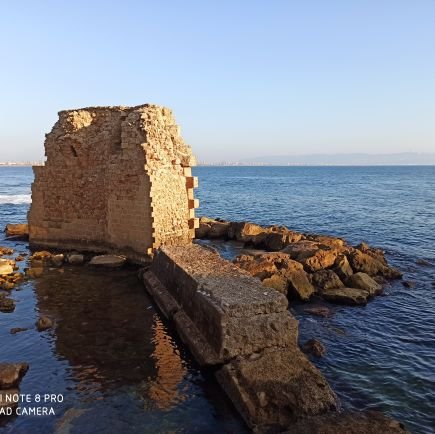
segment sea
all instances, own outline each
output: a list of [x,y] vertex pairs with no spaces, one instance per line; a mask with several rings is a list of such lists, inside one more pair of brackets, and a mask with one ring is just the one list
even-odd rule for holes
[[[307,314],[302,303],[291,302],[289,308],[299,321],[300,343],[314,337],[326,346],[326,356],[312,360],[328,380],[340,399],[343,409],[377,410],[400,420],[411,433],[435,433],[435,166],[332,167],[196,167],[193,174],[200,178],[196,196],[201,200],[197,215],[236,221],[250,221],[264,225],[280,224],[305,233],[317,233],[341,237],[354,244],[364,241],[385,251],[389,262],[402,271],[410,287],[405,287],[402,281],[394,281],[386,287],[384,296],[375,298],[365,307],[331,306],[333,315],[325,319]],[[0,361],[27,361],[31,367],[20,385],[20,392],[29,395],[33,401],[19,404],[26,411],[40,407],[52,408],[56,415],[27,414],[0,420],[0,433],[244,433],[248,430],[227,398],[216,383],[211,372],[200,368],[178,338],[171,324],[164,320],[140,283],[133,267],[106,273],[86,267],[66,267],[48,270],[40,277],[23,283],[11,294],[17,305],[14,313],[0,313]],[[0,229],[8,223],[25,222],[31,199],[32,169],[27,167],[0,167]],[[237,243],[216,243],[222,256],[232,260],[242,249]],[[55,319],[55,328],[40,334],[33,325],[40,314]],[[6,240],[1,232],[0,245],[12,247],[18,252],[30,253],[25,241]],[[14,335],[9,332],[14,326],[28,329]],[[19,267],[27,267],[26,260]]]

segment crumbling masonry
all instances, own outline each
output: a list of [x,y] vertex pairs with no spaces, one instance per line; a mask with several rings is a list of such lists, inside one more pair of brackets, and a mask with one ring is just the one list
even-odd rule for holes
[[32,205],[28,215],[30,243],[35,246],[123,253],[134,260],[142,260],[160,245],[189,244],[194,236],[194,231],[198,224],[193,212],[198,203],[193,194],[198,179],[192,177],[191,168],[195,163],[190,147],[185,144],[170,110],[156,105],[147,104],[134,107],[93,107],[59,112],[59,119],[45,139],[46,165],[34,168],[35,178],[32,188]]

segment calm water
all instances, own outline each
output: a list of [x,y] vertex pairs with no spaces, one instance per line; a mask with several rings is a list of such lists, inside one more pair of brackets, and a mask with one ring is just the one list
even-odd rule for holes
[[[416,286],[410,290],[397,281],[387,288],[387,296],[377,298],[364,308],[333,307],[334,317],[326,319],[304,315],[302,305],[290,306],[300,322],[300,341],[316,336],[327,346],[327,356],[316,363],[331,383],[345,406],[360,409],[378,409],[399,419],[414,433],[435,433],[435,167],[224,168],[194,168],[201,181],[197,194],[201,202],[199,214],[235,220],[251,220],[265,225],[284,224],[295,230],[343,236],[353,243],[364,240],[387,251],[389,261],[405,272],[405,279],[414,281]],[[39,279],[27,283],[12,295],[18,302],[13,314],[0,314],[0,360],[28,360],[31,368],[20,386],[23,393],[53,392],[65,394],[65,403],[54,405],[57,417],[19,417],[3,428],[4,432],[69,432],[108,432],[197,433],[244,432],[244,426],[208,373],[201,372],[179,342],[170,326],[161,320],[131,269],[108,275],[82,268],[66,268],[62,271],[52,270]],[[31,170],[27,168],[0,168],[0,227],[9,222],[25,221],[30,199]],[[40,311],[56,319],[56,330],[40,334],[33,330],[11,335],[8,330],[13,327],[31,327]],[[25,243],[13,243],[0,240],[0,245],[11,245],[23,252],[27,247]],[[222,253],[229,258],[237,253],[237,249],[226,245]],[[417,265],[416,259],[425,259],[430,265]]]
[[[301,232],[315,232],[341,236],[356,244],[363,240],[386,250],[389,261],[405,273],[405,279],[415,281],[415,287],[407,290],[398,280],[386,289],[387,296],[377,298],[367,306],[359,308],[335,307],[333,318],[327,319],[304,315],[302,306],[296,304],[291,308],[300,321],[300,342],[316,336],[328,348],[325,359],[315,362],[331,383],[345,406],[361,409],[378,409],[399,419],[414,433],[435,433],[435,167],[224,167],[218,168],[200,167],[195,169],[195,175],[200,177],[199,199],[201,207],[198,214],[234,220],[251,220],[265,225],[282,224]],[[432,265],[423,266],[416,263],[416,259],[424,259]],[[228,258],[235,253],[226,247],[223,252]]]

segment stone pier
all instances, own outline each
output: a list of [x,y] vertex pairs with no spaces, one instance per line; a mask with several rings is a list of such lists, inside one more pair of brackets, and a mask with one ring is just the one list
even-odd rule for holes
[[322,375],[301,352],[297,344],[297,322],[289,312],[287,298],[275,290],[263,287],[260,281],[224,259],[214,252],[198,245],[184,246],[167,246],[159,249],[150,268],[144,275],[145,285],[165,316],[174,321],[179,334],[201,364],[217,367],[216,378],[249,426],[260,432],[280,430],[299,419],[325,413],[338,407],[335,395]]
[[35,179],[32,188],[32,205],[28,215],[29,225],[29,239],[32,246],[122,253],[132,259],[140,261],[161,245],[182,245],[190,243],[198,223],[193,210],[199,205],[192,192],[198,182],[192,175],[190,167],[196,163],[190,149],[184,142],[170,110],[156,105],[146,104],[134,107],[93,107],[74,110],[60,111],[58,120],[50,133],[46,135],[45,150],[47,160],[44,166],[34,167]]

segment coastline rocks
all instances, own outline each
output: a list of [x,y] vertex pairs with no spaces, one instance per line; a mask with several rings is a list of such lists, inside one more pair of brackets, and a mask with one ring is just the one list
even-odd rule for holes
[[42,317],[39,317],[35,325],[36,325],[36,327],[39,332],[44,331],[53,327],[53,321],[49,318],[45,316],[40,316]]
[[348,259],[345,255],[341,254],[336,259],[334,265],[333,271],[337,274],[340,279],[345,280],[353,274],[353,270],[349,263]]
[[60,267],[63,265],[64,259],[65,259],[63,254],[55,254],[51,256],[50,261],[51,265],[55,267]]
[[29,233],[29,229],[28,224],[7,224],[4,231],[6,232],[6,236],[8,237],[17,236],[24,237],[28,237]]
[[362,289],[354,288],[342,287],[344,288],[335,288],[323,290],[320,295],[326,300],[333,303],[348,305],[366,305],[370,294],[368,291]]
[[110,255],[97,255],[99,256],[94,256],[89,263],[90,265],[103,267],[116,268],[121,267],[125,264],[126,260],[126,256]]
[[326,352],[326,349],[322,343],[316,339],[312,339],[308,340],[305,344],[302,345],[301,349],[304,353],[313,355],[314,356],[318,358],[320,358],[324,356]]
[[264,228],[258,225],[252,223],[246,222],[235,222],[231,224],[228,233],[228,238],[243,242],[255,242],[256,237],[262,234],[266,235],[266,232]]
[[311,272],[315,272],[319,270],[331,267],[335,262],[338,255],[338,250],[329,250],[319,249],[311,256],[301,261],[306,271]]
[[279,292],[284,294],[287,295],[288,289],[288,283],[287,279],[283,276],[278,274],[275,274],[270,277],[263,280],[263,286],[272,288]]
[[372,411],[359,412],[353,411],[347,411],[340,413],[332,413],[303,419],[288,427],[289,429],[280,434],[380,434],[410,434],[401,423],[384,415],[380,412]]
[[368,291],[371,296],[379,295],[382,291],[382,286],[373,279],[367,274],[362,272],[358,272],[349,277],[346,282],[349,287],[362,289]]
[[13,388],[17,387],[22,379],[29,369],[29,365],[26,363],[0,363],[0,389],[4,390]]
[[305,307],[304,312],[308,313],[312,315],[319,316],[325,318],[327,318],[331,316],[332,314],[331,310],[328,307],[324,306],[319,306],[317,307],[312,307],[306,308]]

